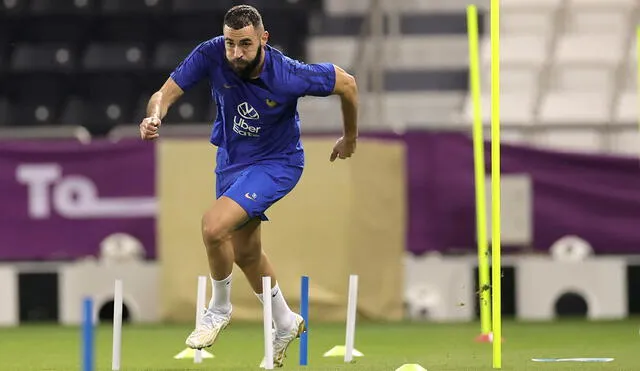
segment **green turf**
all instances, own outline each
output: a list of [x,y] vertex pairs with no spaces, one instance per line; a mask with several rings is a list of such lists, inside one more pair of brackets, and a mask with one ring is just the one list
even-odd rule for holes
[[[405,363],[419,363],[430,371],[457,370],[492,370],[492,344],[478,344],[473,341],[479,328],[479,324],[372,324],[358,323],[355,347],[366,355],[354,364],[344,365],[341,358],[325,358],[321,355],[333,346],[344,342],[344,325],[317,325],[310,329],[310,364],[305,370],[393,370]],[[557,323],[518,323],[504,321],[503,370],[640,370],[640,340],[637,324],[630,320],[619,322],[603,322],[565,321]],[[123,347],[122,370],[258,370],[263,348],[261,324],[232,323],[221,336],[215,347],[208,349],[215,354],[215,359],[206,359],[202,365],[194,365],[192,360],[174,360],[173,356],[185,348],[183,341],[190,330],[189,326],[126,326],[123,330]],[[54,326],[28,325],[12,329],[0,329],[0,369],[9,371],[18,370],[51,370],[68,371],[80,369],[80,332],[78,328]],[[97,355],[97,370],[111,370],[111,326],[105,325],[98,328],[96,333]],[[535,357],[615,357],[615,362],[597,364],[535,363],[530,360]],[[285,369],[304,369],[298,365],[298,341],[290,348]]]

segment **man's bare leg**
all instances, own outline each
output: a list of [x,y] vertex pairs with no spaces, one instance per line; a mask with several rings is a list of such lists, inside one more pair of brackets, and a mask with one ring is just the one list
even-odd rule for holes
[[213,294],[208,309],[203,317],[202,322],[197,325],[195,330],[187,338],[186,343],[190,348],[199,349],[211,346],[215,341],[218,335],[230,322],[232,306],[230,302],[231,280],[231,274],[235,258],[231,238],[233,231],[248,219],[248,215],[243,208],[230,198],[223,196],[217,200],[209,210],[202,216],[202,236],[205,247],[209,265],[213,289]]
[[229,276],[232,272],[234,260],[234,253],[232,245],[228,243],[231,239],[234,230],[248,219],[247,213],[241,206],[231,199],[225,196],[221,196],[210,209],[206,211],[202,218],[202,237],[206,250],[211,276],[217,280],[221,280]]
[[232,234],[231,241],[233,248],[235,262],[242,270],[255,293],[262,293],[262,276],[270,276],[272,279],[272,287],[276,286],[276,276],[273,268],[266,254],[262,251],[261,242],[261,221],[258,219],[253,219],[244,226]]
[[274,269],[267,256],[261,248],[261,223],[259,219],[254,219],[241,229],[235,232],[232,237],[232,243],[234,251],[236,264],[240,267],[252,288],[262,303],[262,276],[270,276],[272,280],[272,285],[270,294],[273,296],[273,315],[274,323],[277,329],[290,329],[294,319],[294,315],[287,303],[279,287]]
[[290,309],[277,282],[274,269],[267,256],[261,248],[260,220],[254,219],[233,234],[231,241],[233,246],[236,264],[242,269],[248,281],[261,302],[263,301],[262,276],[272,276],[272,285],[271,292],[265,295],[271,295],[273,310],[273,319],[276,330],[276,335],[274,341],[274,365],[282,366],[287,348],[291,342],[301,334],[305,326],[304,322],[301,316]]

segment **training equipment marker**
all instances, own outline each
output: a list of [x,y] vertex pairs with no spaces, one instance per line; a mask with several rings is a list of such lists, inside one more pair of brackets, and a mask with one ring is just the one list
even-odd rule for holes
[[308,365],[308,340],[309,318],[308,320],[309,312],[309,276],[302,276],[301,279],[300,306],[300,314],[303,318],[305,322],[306,329],[300,336],[299,364],[300,366],[304,366]]
[[82,335],[82,371],[94,371],[94,339],[93,308],[93,302],[92,298],[88,297],[83,300],[83,312]]
[[485,169],[483,124],[481,106],[481,94],[478,26],[477,7],[470,4],[467,8],[467,21],[470,71],[469,76],[469,81],[473,106],[473,140],[476,208],[476,232],[478,260],[478,289],[480,312],[481,333],[475,340],[482,342],[489,342],[491,327],[491,295],[489,265],[489,256],[487,235],[486,208],[486,192],[485,188],[486,180]]
[[491,210],[492,224],[492,266],[491,270],[492,276],[492,328],[493,338],[497,340],[492,342],[493,348],[493,369],[500,369],[502,364],[502,340],[501,303],[501,197],[500,134],[500,20],[499,16],[500,6],[500,0],[491,0],[490,7],[490,35],[491,57],[491,184],[492,206]]
[[265,356],[264,369],[270,370],[274,368],[273,359],[272,320],[272,297],[270,293],[271,291],[271,277],[267,276],[262,277],[263,299],[263,313],[264,347]]
[[114,286],[114,306],[113,323],[112,366],[112,370],[116,371],[120,370],[122,335],[122,323],[123,301],[123,284],[122,280],[116,279]]

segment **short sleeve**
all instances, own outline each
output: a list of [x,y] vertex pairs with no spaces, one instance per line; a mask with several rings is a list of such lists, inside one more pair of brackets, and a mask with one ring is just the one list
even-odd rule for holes
[[211,41],[207,41],[200,44],[190,52],[190,53],[175,69],[170,75],[170,76],[184,92],[186,91],[196,84],[202,79],[208,76],[210,70],[216,63],[211,54]]
[[290,66],[288,81],[293,92],[296,96],[301,97],[306,95],[323,97],[332,94],[335,86],[335,72],[334,65],[330,63],[306,64],[294,60]]

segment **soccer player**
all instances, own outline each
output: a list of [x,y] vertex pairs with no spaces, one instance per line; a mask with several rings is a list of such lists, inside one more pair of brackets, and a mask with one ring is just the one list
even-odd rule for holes
[[216,185],[216,201],[202,216],[202,236],[208,260],[213,290],[211,299],[202,320],[185,341],[192,349],[201,349],[213,345],[220,332],[230,323],[232,308],[230,298],[233,263],[237,264],[262,303],[262,276],[272,276],[271,296],[273,301],[274,337],[274,365],[281,368],[288,345],[303,332],[306,325],[301,316],[290,309],[277,282],[273,267],[261,247],[260,224],[267,219],[265,211],[294,188],[303,173],[304,155],[300,137],[300,124],[297,108],[298,98],[309,95],[324,97],[334,94],[340,96],[344,130],[329,157],[330,161],[350,158],[355,151],[357,134],[358,89],[354,78],[339,67],[330,63],[308,64],[294,60],[267,44],[269,35],[265,30],[260,13],[253,6],[239,5],[231,8],[224,17],[223,34],[201,43],[179,64],[161,88],[151,96],[147,108],[147,117],[139,124],[142,140],[158,139],[161,121],[173,103],[186,91],[202,79],[208,79],[217,107],[217,117],[214,122],[210,142],[217,146]]

